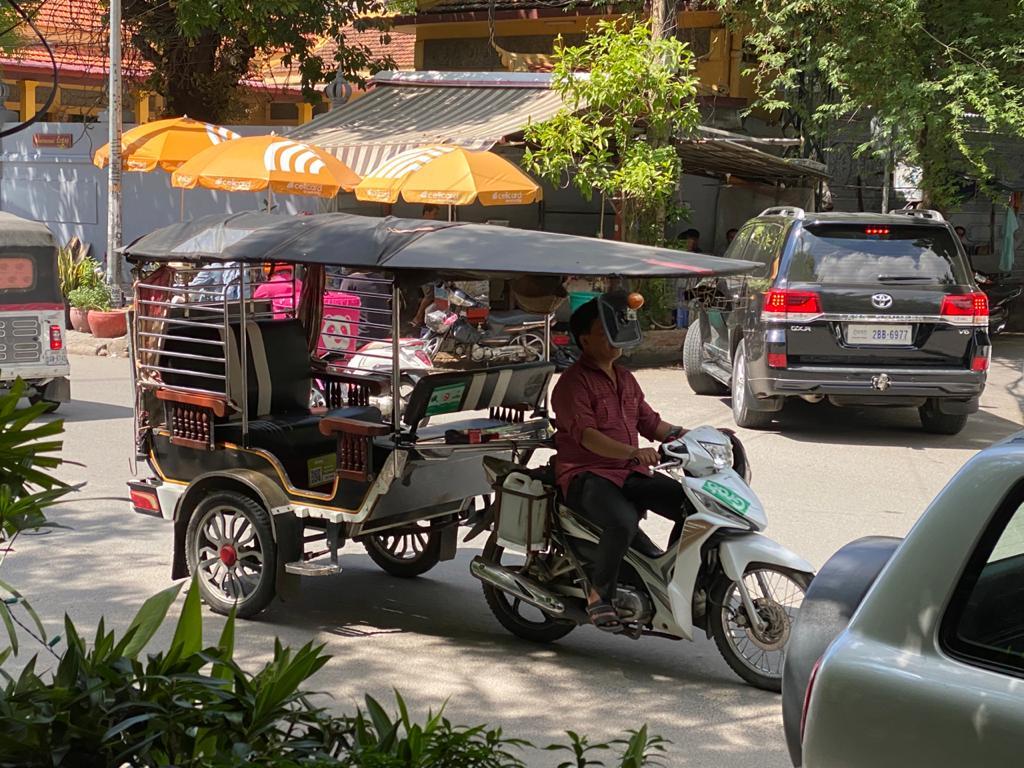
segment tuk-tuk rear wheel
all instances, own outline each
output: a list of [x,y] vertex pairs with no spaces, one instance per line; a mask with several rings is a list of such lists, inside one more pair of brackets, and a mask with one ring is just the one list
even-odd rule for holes
[[276,555],[271,519],[267,510],[255,500],[239,493],[225,490],[211,493],[198,504],[189,521],[186,536],[186,556],[190,573],[198,577],[201,596],[215,613],[228,614],[234,607],[239,618],[255,616],[270,603],[275,593]]
[[402,578],[413,578],[430,570],[440,561],[441,549],[441,532],[426,521],[413,524],[417,530],[413,531],[404,527],[394,532],[384,532],[367,536],[363,543],[370,558],[383,570],[391,575]]

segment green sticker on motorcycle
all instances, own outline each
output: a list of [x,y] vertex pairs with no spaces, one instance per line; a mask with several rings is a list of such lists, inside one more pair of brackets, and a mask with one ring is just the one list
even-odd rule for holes
[[460,409],[463,394],[466,388],[465,383],[459,383],[436,388],[431,395],[425,412],[427,416],[456,412]]
[[711,480],[706,480],[703,486],[704,491],[733,510],[745,516],[750,506],[750,502],[740,495],[723,485]]

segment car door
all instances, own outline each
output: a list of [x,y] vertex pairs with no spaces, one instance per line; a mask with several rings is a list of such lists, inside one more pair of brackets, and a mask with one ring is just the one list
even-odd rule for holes
[[[718,304],[707,308],[707,315],[710,327],[710,336],[709,343],[720,360],[729,362],[731,349],[729,327],[735,325],[736,300],[743,282],[743,276],[730,276],[718,279],[718,292],[723,300]],[[739,232],[724,254],[725,258],[743,259],[752,234],[759,225],[755,222],[749,222]]]
[[748,357],[760,357],[764,341],[763,334],[753,333],[760,328],[760,316],[762,299],[776,273],[786,228],[778,222],[764,221],[757,224],[751,232],[750,239],[740,258],[757,263],[759,267],[752,272],[735,278],[733,302],[734,309],[728,321],[730,337],[733,341],[733,350],[737,346],[741,335],[746,332]]

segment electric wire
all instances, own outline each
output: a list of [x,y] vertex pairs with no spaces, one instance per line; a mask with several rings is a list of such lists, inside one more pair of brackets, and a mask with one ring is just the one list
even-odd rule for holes
[[32,19],[15,0],[5,0],[20,18],[31,28],[42,44],[50,59],[52,70],[52,87],[43,105],[39,107],[33,116],[8,129],[0,130],[0,139],[20,132],[43,119],[53,104],[58,91],[59,83],[59,72],[57,62],[51,47]]

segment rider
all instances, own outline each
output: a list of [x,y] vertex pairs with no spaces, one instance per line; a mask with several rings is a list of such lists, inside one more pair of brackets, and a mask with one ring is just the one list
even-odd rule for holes
[[600,315],[599,299],[594,299],[575,310],[570,321],[571,331],[583,355],[562,375],[553,392],[552,403],[558,423],[556,469],[558,481],[568,506],[602,528],[588,596],[588,614],[597,628],[615,633],[624,629],[613,602],[622,560],[638,533],[641,513],[648,509],[678,524],[683,518],[684,491],[679,484],[663,475],[651,473],[650,467],[661,462],[657,449],[638,446],[638,434],[650,440],[663,441],[680,436],[687,431],[664,421],[648,404],[634,375],[615,363],[622,350],[611,343]]

